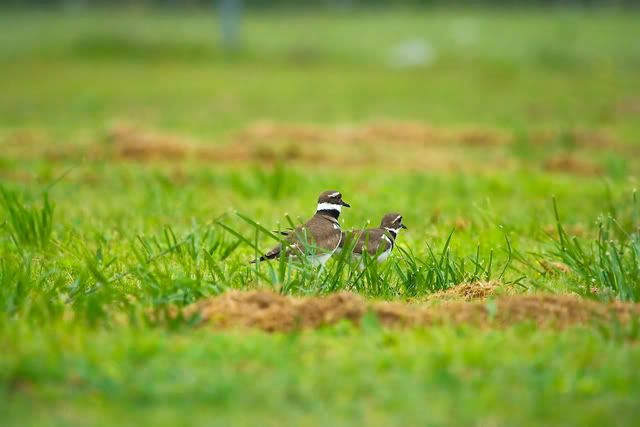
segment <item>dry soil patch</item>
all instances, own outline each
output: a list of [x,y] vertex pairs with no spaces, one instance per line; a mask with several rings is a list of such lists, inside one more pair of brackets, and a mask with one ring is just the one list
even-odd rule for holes
[[464,285],[455,291],[468,300],[445,301],[436,305],[431,303],[373,302],[351,293],[340,293],[319,297],[297,297],[285,296],[268,291],[229,292],[217,297],[198,302],[183,310],[186,317],[198,316],[201,326],[217,329],[240,328],[252,328],[272,332],[286,332],[302,329],[313,329],[345,320],[358,324],[363,317],[369,313],[375,314],[382,325],[388,327],[404,327],[427,326],[446,323],[472,325],[482,327],[506,327],[523,322],[532,323],[540,327],[563,328],[579,324],[595,324],[599,322],[609,322],[615,318],[622,323],[628,323],[632,317],[640,316],[640,305],[620,302],[601,303],[569,295],[554,295],[546,294],[497,296],[492,299],[483,299],[493,294],[493,286]]

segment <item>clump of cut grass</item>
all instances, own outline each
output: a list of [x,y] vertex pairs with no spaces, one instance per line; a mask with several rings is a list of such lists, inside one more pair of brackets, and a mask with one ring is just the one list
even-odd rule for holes
[[441,324],[473,325],[478,327],[497,328],[509,327],[521,323],[533,323],[542,328],[566,328],[580,324],[601,327],[623,340],[637,338],[640,306],[632,303],[611,302],[603,303],[574,296],[549,294],[498,296],[490,301],[480,299],[473,301],[450,301],[446,304],[419,304],[403,302],[375,302],[349,292],[340,292],[324,296],[304,297],[285,296],[268,291],[232,291],[219,296],[201,300],[185,308],[182,314],[185,319],[197,319],[193,324],[221,329],[232,328],[255,328],[270,332],[290,332],[302,329],[315,329],[342,321],[349,321],[365,327],[368,320],[377,320],[378,326],[397,327],[432,326]]
[[49,244],[53,228],[53,223],[54,205],[49,201],[48,192],[44,192],[42,196],[42,207],[25,204],[18,195],[17,193],[0,186],[0,206],[2,206],[4,213],[4,225],[8,230],[12,241],[19,247],[27,246],[41,249],[45,249]]
[[553,204],[558,237],[555,241],[555,249],[548,254],[566,265],[577,277],[576,291],[584,295],[596,296],[606,298],[614,298],[626,301],[640,301],[640,225],[637,198],[635,190],[632,197],[632,206],[630,218],[619,219],[616,208],[612,208],[606,216],[598,219],[597,224],[598,228],[597,237],[590,241],[569,235],[562,223],[555,198]]

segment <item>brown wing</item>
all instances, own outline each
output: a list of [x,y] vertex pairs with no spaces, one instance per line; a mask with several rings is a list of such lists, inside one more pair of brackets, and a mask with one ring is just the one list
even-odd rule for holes
[[357,233],[354,231],[342,231],[342,237],[340,242],[339,247],[340,248],[348,247],[353,244],[354,239],[357,239]]
[[[334,223],[320,215],[316,215],[308,221],[304,225],[296,227],[294,230],[287,232],[287,236],[284,240],[288,255],[295,255],[309,248],[308,252],[321,252],[324,250],[332,251],[337,247],[341,239],[341,233],[340,229],[333,226]],[[272,249],[260,258],[261,261],[267,259],[273,259],[279,257],[283,248],[283,244],[279,244]]]
[[332,251],[336,249],[342,239],[342,233],[339,224],[324,216],[316,214],[305,224],[307,234],[311,239],[311,244],[315,246],[317,251]]
[[[358,254],[362,254],[366,250],[367,253],[372,256],[383,252],[387,250],[391,247],[391,243],[387,239],[391,239],[385,234],[385,230],[378,228],[368,229],[357,232],[356,231],[358,240],[355,244],[353,252]],[[382,236],[388,237],[386,239]]]

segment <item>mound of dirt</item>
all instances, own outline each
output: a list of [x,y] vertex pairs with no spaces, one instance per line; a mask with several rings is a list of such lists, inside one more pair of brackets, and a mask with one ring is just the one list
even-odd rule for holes
[[305,124],[292,124],[261,121],[250,125],[236,135],[236,141],[244,143],[278,143],[283,141],[303,143],[334,142],[343,143],[381,143],[429,145],[454,144],[477,146],[506,145],[512,141],[511,135],[503,130],[488,128],[437,128],[422,123],[397,121],[378,121],[352,126],[330,127],[322,127]]
[[133,125],[120,124],[111,127],[106,134],[106,139],[109,143],[111,150],[110,154],[115,158],[133,161],[166,161],[173,162],[186,159],[191,160],[223,163],[256,161],[265,162],[275,162],[281,159],[316,162],[323,159],[317,155],[309,155],[293,145],[280,144],[276,147],[259,143],[251,144],[231,144],[223,145],[203,143],[179,135],[154,131],[143,130]]
[[114,154],[121,158],[139,160],[166,159],[173,160],[177,160],[189,157],[193,157],[205,150],[205,147],[201,146],[193,141],[179,136],[155,132],[141,130],[134,126],[123,124],[119,124],[110,128],[107,134],[107,139],[114,149]]
[[572,128],[570,129],[534,129],[529,132],[528,138],[531,143],[538,145],[555,145],[562,144],[575,147],[588,148],[592,148],[597,150],[604,149],[624,149],[624,147],[612,133],[603,129]]
[[238,327],[258,328],[266,331],[288,331],[301,328],[316,328],[323,325],[335,323],[340,320],[345,319],[352,321],[358,321],[367,311],[367,306],[364,300],[354,294],[346,293],[338,293],[322,298],[293,298],[266,291],[256,291],[246,292],[232,291],[218,297],[202,301],[188,307],[184,310],[184,315],[188,317],[199,314],[202,323],[209,324],[219,328]]
[[546,171],[558,172],[586,176],[601,176],[604,172],[602,167],[592,162],[580,159],[567,154],[554,156],[546,160],[544,167]]
[[[454,149],[472,146],[501,145],[510,142],[510,136],[501,130],[473,128],[459,129],[435,128],[415,123],[387,122],[376,122],[357,127],[326,128],[308,125],[294,125],[259,122],[238,133],[230,144],[209,144],[195,141],[187,137],[163,132],[144,130],[134,125],[120,124],[111,127],[106,133],[107,147],[97,146],[106,155],[116,159],[141,162],[158,161],[176,162],[182,160],[202,161],[227,164],[253,162],[272,164],[283,161],[316,165],[320,163],[337,167],[369,167],[376,164],[383,164],[390,169],[433,170],[469,169],[467,162],[460,159],[460,153]],[[388,157],[388,147],[401,144],[405,147],[399,156]],[[496,157],[496,162],[504,166],[506,160]],[[61,157],[57,151],[55,157]]]
[[[382,325],[388,327],[411,327],[441,324],[467,324],[482,327],[505,327],[523,322],[532,322],[540,327],[563,328],[578,324],[590,324],[610,321],[615,318],[622,323],[629,322],[632,317],[640,316],[640,305],[620,302],[601,303],[567,295],[515,295],[498,297],[494,300],[444,302],[440,305],[379,302],[370,302],[356,295],[348,293],[339,293],[323,297],[296,297],[284,296],[267,291],[256,291],[246,292],[232,291],[220,296],[198,302],[186,308],[182,313],[187,317],[199,316],[201,325],[217,329],[240,328],[253,328],[271,332],[285,332],[304,329],[312,329],[346,320],[356,324],[368,313],[374,313]],[[451,292],[462,295],[469,299],[482,298],[492,294],[495,286],[487,285],[476,286],[464,285]]]
[[[420,122],[385,120],[375,120],[370,122],[332,126],[266,121],[253,122],[229,136],[219,137],[224,143],[196,139],[190,136],[123,122],[112,125],[98,138],[71,142],[50,144],[44,133],[34,130],[22,130],[11,133],[0,133],[0,143],[14,156],[25,158],[44,156],[48,161],[100,160],[150,163],[154,162],[167,163],[192,162],[241,166],[250,163],[273,165],[283,162],[311,167],[320,164],[336,168],[365,169],[381,166],[390,171],[416,172],[431,171],[475,173],[493,173],[498,170],[511,170],[522,167],[523,163],[508,148],[518,137],[513,132],[503,128],[470,126],[439,127]],[[532,144],[551,144],[567,146],[568,152],[547,157],[539,166],[549,171],[588,176],[604,175],[607,171],[591,160],[593,150],[614,149],[631,154],[631,145],[619,144],[614,137],[603,130],[533,130],[526,140]],[[459,229],[467,229],[471,224],[461,217],[454,226]]]
[[481,303],[477,302],[470,303],[460,302],[449,303],[436,307],[435,312],[437,320],[457,324],[469,324],[486,327],[495,326],[504,327],[524,322],[531,322],[540,327],[564,328],[578,324],[595,324],[611,321],[615,319],[622,323],[627,323],[634,317],[640,316],[640,305],[620,302],[610,303],[601,303],[569,295],[540,294],[540,295],[517,295],[501,297],[490,303],[486,302]]

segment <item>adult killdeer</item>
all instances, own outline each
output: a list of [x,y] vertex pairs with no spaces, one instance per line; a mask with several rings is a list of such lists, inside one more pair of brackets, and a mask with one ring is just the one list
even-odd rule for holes
[[294,229],[281,233],[287,236],[284,243],[275,247],[259,258],[260,261],[277,258],[285,247],[287,255],[294,256],[304,253],[313,264],[323,266],[339,246],[342,239],[342,232],[338,220],[342,207],[351,207],[348,203],[342,200],[342,194],[337,191],[325,191],[319,195],[316,213],[304,224]]
[[400,230],[408,228],[402,222],[402,215],[396,212],[385,214],[378,228],[374,228],[343,233],[340,248],[353,246],[353,253],[360,258],[365,251],[372,257],[377,257],[377,262],[382,263],[387,259],[395,246],[395,241]]

